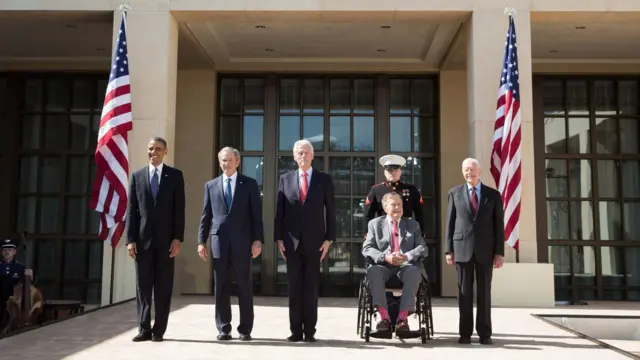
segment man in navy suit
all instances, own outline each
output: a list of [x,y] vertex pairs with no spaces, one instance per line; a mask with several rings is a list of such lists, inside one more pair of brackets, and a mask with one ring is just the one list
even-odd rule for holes
[[336,228],[334,186],[332,179],[328,174],[311,168],[314,152],[312,145],[308,140],[299,140],[294,144],[293,153],[299,168],[282,175],[279,180],[277,199],[274,237],[281,255],[286,262],[289,285],[289,311],[291,335],[286,340],[294,342],[302,341],[315,342],[320,276],[320,266],[328,251],[331,243],[336,240]]
[[237,283],[240,317],[240,322],[237,329],[241,340],[250,341],[254,321],[252,283],[252,259],[260,255],[264,238],[263,234],[262,205],[257,180],[237,173],[237,169],[240,163],[240,155],[237,149],[226,147],[217,154],[223,174],[206,183],[204,191],[204,204],[199,228],[198,255],[206,262],[207,256],[206,240],[211,236],[211,251],[212,251],[216,298],[215,311],[216,326],[218,330],[218,340],[231,340],[231,322],[230,285],[231,268],[234,271]]
[[[162,163],[168,151],[166,140],[155,136],[148,144],[149,164],[133,173],[130,182],[127,222],[127,246],[129,254],[135,261],[137,281],[137,304],[139,328],[139,334],[133,338],[134,342],[150,340],[155,341],[163,341],[163,336],[166,331],[170,309],[174,275],[174,258],[180,253],[180,244],[184,239],[185,217],[185,191],[183,175],[181,171]],[[152,329],[150,324],[152,293],[155,305],[155,321]]]

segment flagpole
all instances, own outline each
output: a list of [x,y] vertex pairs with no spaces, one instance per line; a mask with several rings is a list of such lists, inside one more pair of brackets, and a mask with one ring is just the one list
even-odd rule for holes
[[[115,267],[116,252],[116,248],[112,242],[111,246],[111,250],[112,254],[111,258],[110,277],[110,287],[109,304],[113,304],[114,289]],[[121,22],[124,22],[124,26],[126,27],[126,14],[131,8],[130,4],[123,3],[118,6],[118,10],[122,12]],[[120,239],[118,239],[118,243],[120,243]]]

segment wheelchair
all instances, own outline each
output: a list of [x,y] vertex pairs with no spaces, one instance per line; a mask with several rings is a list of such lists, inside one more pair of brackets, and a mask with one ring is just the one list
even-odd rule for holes
[[[368,281],[366,275],[360,284],[358,302],[358,311],[357,334],[367,342],[369,342],[371,337],[376,338],[384,338],[391,339],[395,331],[395,324],[399,311],[400,301],[402,293],[402,283],[397,277],[393,277],[387,282],[385,287],[387,298],[387,303],[392,324],[392,331],[388,332],[379,332],[372,329],[373,319],[377,318],[378,312],[373,303]],[[417,293],[415,302],[416,310],[409,312],[409,316],[417,316],[419,325],[419,330],[412,330],[406,334],[403,334],[402,338],[421,338],[421,342],[425,344],[427,340],[432,338],[434,333],[430,285],[425,273],[423,273],[422,280]]]

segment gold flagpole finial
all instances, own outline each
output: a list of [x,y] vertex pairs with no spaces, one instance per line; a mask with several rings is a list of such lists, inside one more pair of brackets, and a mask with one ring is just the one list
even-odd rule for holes
[[506,7],[504,13],[509,16],[514,17],[516,16],[516,10],[512,8],[508,7]]

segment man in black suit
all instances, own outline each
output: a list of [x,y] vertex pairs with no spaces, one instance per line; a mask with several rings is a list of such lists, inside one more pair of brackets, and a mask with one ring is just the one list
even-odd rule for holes
[[293,342],[303,341],[315,342],[320,278],[320,266],[336,236],[334,185],[330,175],[311,168],[314,152],[312,144],[307,140],[299,140],[294,144],[293,153],[299,168],[280,176],[277,197],[274,240],[275,238],[281,255],[286,262],[289,285],[289,312],[291,336],[286,339]]
[[473,295],[474,273],[477,279],[477,307],[476,328],[481,344],[492,344],[491,305],[491,287],[493,268],[502,268],[504,261],[504,224],[503,207],[500,193],[496,190],[484,185],[480,182],[481,170],[479,163],[476,159],[468,158],[463,161],[461,170],[467,183],[451,189],[448,194],[448,203],[446,229],[446,247],[445,251],[447,264],[456,267],[459,293],[459,344],[469,344],[473,329]]
[[[130,183],[127,219],[127,246],[129,254],[135,261],[137,282],[137,304],[139,327],[139,334],[133,338],[134,342],[150,340],[155,341],[163,341],[163,336],[166,331],[170,309],[174,274],[174,258],[180,253],[180,243],[184,240],[185,217],[185,193],[184,180],[182,172],[163,163],[164,158],[168,152],[166,140],[155,136],[148,144],[149,165],[142,168],[133,173]],[[152,328],[150,323],[152,291],[155,305],[155,320]]]
[[254,318],[253,305],[252,258],[256,258],[261,252],[263,239],[262,207],[258,183],[255,179],[236,173],[240,162],[240,155],[237,149],[226,147],[217,154],[223,174],[206,183],[204,193],[204,204],[199,228],[198,255],[206,262],[207,256],[206,240],[211,236],[211,248],[213,260],[216,299],[215,310],[216,326],[218,330],[218,340],[231,340],[230,277],[232,267],[236,277],[240,314],[240,322],[237,329],[241,340],[250,341]]

